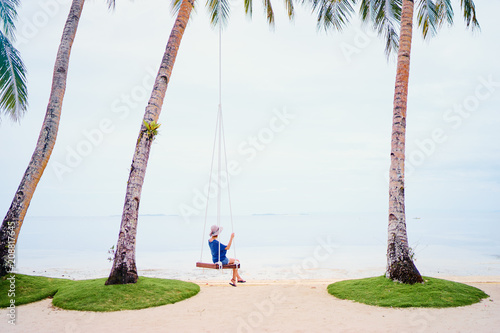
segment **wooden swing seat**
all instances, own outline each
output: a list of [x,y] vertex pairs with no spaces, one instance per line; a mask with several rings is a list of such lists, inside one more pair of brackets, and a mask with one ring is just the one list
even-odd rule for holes
[[218,264],[214,263],[209,263],[197,262],[196,265],[196,267],[206,268],[213,269],[235,269],[240,268],[240,263],[236,263],[224,265],[220,268]]

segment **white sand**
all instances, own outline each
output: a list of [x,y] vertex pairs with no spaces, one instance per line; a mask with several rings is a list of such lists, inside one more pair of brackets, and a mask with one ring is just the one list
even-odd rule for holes
[[419,308],[401,309],[381,308],[337,299],[326,292],[327,285],[335,281],[306,280],[296,281],[264,281],[241,284],[236,288],[220,282],[199,282],[201,289],[199,294],[187,300],[175,304],[142,310],[105,313],[82,312],[61,310],[53,307],[50,299],[18,307],[16,312],[18,317],[16,326],[7,324],[7,309],[0,310],[0,332],[42,333],[65,332],[132,332],[136,333],[157,332],[500,332],[500,277],[454,278],[449,279],[466,283],[484,290],[491,297],[481,302],[467,307],[442,309],[423,309]]

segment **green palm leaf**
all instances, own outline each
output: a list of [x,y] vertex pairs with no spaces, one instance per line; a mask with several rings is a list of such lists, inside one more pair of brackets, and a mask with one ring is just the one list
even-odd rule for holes
[[206,5],[208,8],[212,25],[216,26],[221,23],[223,27],[226,25],[228,21],[230,13],[230,5],[228,0],[208,0]]
[[253,7],[252,9],[253,5],[252,0],[244,0],[244,4],[245,12],[249,17],[252,17]]
[[436,4],[431,0],[422,0],[418,2],[418,9],[417,18],[419,27],[421,27],[424,38],[427,38],[429,31],[431,36],[436,35],[438,28],[438,13]]
[[180,8],[180,7],[182,0],[172,0],[171,3],[171,10],[172,14],[176,14],[175,15],[179,12]]
[[271,1],[269,0],[263,0],[263,3],[266,14],[266,17],[268,22],[272,27],[274,24],[274,12],[272,8]]
[[285,7],[287,11],[287,14],[290,19],[293,19],[294,15],[294,7],[293,0],[284,0],[285,2]]
[[[435,35],[444,22],[446,22],[452,26],[454,13],[450,0],[434,0],[435,2],[428,0],[421,0],[418,4],[418,21],[420,28],[421,26],[424,38]],[[475,6],[474,2],[471,0],[461,0],[461,6],[463,10],[464,19],[467,26],[473,29],[480,28],[477,20]]]
[[19,53],[12,43],[15,39],[15,22],[17,18],[17,14],[16,10],[20,2],[19,0],[0,0],[0,19],[1,21],[0,40],[0,112],[10,115],[11,118],[16,121],[23,115],[27,107],[27,99],[26,70]]
[[[230,13],[231,5],[229,0],[207,0],[206,4],[212,25],[217,26],[220,22],[223,26],[227,24]],[[263,0],[263,5],[267,20],[270,25],[274,25],[274,11],[270,0]],[[295,10],[293,0],[284,0],[286,12],[290,19],[293,19]],[[243,0],[245,12],[251,18],[253,14],[253,0]],[[171,9],[173,13],[178,13],[182,0],[172,0],[171,5]],[[111,2],[115,0],[107,0]]]
[[436,6],[439,23],[439,25],[443,25],[441,24],[446,21],[449,25],[453,25],[453,20],[454,12],[451,4],[451,0],[437,0],[436,2]]
[[0,109],[5,113],[10,115],[13,120],[17,121],[24,113],[27,107],[27,95],[26,74],[26,70],[18,52],[13,46],[7,37],[1,32],[0,33]]
[[356,0],[311,0],[313,8],[313,11],[317,11],[317,24],[319,28],[323,28],[326,30],[333,28],[340,31],[346,26],[351,16],[354,11],[354,5],[356,4]]
[[461,7],[463,10],[464,19],[467,26],[467,27],[471,27],[474,31],[475,28],[480,29],[479,23],[476,16],[475,4],[474,4],[473,0],[461,0]]
[[14,35],[15,29],[15,22],[17,18],[17,14],[16,9],[19,6],[20,0],[0,0],[0,19],[2,23],[2,27],[4,34],[12,41],[16,40]]
[[371,22],[373,28],[379,35],[383,35],[386,41],[385,52],[388,57],[399,49],[399,35],[402,4],[402,0],[362,0],[360,7],[360,15],[363,22]]

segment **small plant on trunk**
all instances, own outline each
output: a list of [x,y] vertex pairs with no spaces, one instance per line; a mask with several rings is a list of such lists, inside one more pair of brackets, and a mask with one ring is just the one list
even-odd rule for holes
[[151,140],[155,140],[154,139],[158,133],[158,128],[162,125],[153,120],[149,123],[147,123],[144,119],[143,122],[146,128],[145,133],[146,131],[148,135]]

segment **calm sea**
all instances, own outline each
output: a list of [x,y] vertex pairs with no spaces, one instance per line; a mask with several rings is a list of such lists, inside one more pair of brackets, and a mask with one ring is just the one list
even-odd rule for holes
[[[384,213],[362,214],[260,215],[232,217],[236,236],[234,246],[236,254],[230,249],[230,257],[236,256],[242,263],[242,275],[247,279],[324,279],[353,278],[383,275],[385,264],[387,219]],[[25,220],[18,243],[17,260],[17,271],[21,273],[78,279],[104,277],[108,275],[111,266],[108,250],[116,244],[121,216],[104,217],[30,217]],[[425,213],[408,215],[407,225],[410,245],[414,250],[417,266],[422,274],[437,277],[441,276],[500,275],[500,212],[490,213]],[[203,234],[204,218],[191,218],[188,222],[177,216],[139,216],[137,243],[137,264],[140,275],[189,280],[210,280],[227,279],[230,274],[212,270],[195,268],[195,264],[201,258],[209,263],[211,257],[207,244],[209,227],[216,222],[213,218],[208,218],[206,230]],[[233,227],[229,218],[222,218],[223,232],[221,236],[222,243],[226,243]]]

